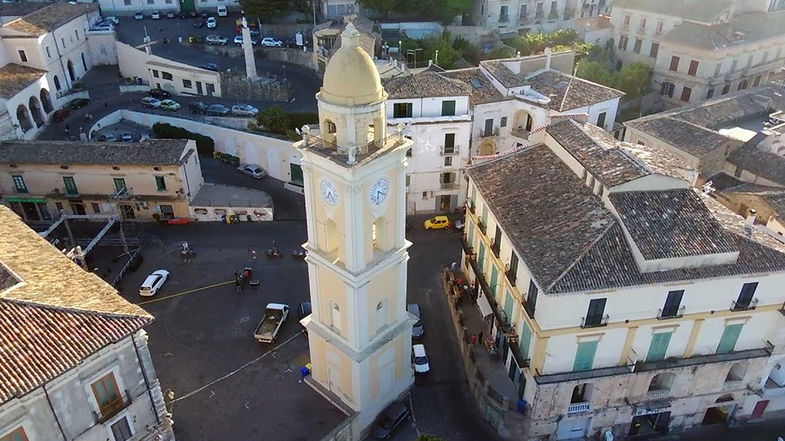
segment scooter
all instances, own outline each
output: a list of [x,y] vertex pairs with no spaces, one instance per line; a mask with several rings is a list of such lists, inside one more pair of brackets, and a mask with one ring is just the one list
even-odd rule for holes
[[307,255],[307,251],[303,249],[292,249],[292,257],[299,259],[304,259]]
[[279,249],[277,248],[271,248],[273,249],[268,249],[266,254],[268,258],[276,258],[281,257],[281,254]]

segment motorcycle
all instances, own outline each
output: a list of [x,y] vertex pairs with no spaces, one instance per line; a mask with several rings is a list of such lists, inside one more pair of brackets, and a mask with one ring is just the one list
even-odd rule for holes
[[271,248],[273,249],[268,249],[266,254],[268,258],[276,258],[281,257],[281,254],[279,249],[277,248]]
[[292,257],[295,258],[300,259],[304,259],[307,255],[307,251],[303,249],[292,249]]

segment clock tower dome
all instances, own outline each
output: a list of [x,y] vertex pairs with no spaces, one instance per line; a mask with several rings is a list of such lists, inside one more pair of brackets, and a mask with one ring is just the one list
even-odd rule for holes
[[380,411],[407,392],[414,380],[411,364],[411,330],[414,320],[406,310],[407,250],[410,244],[405,237],[405,179],[406,153],[412,142],[403,137],[402,126],[393,134],[386,134],[385,102],[387,98],[373,60],[358,44],[359,32],[350,22],[342,34],[341,46],[326,66],[323,86],[317,96],[321,134],[312,136],[308,127],[303,127],[303,140],[294,144],[302,153],[308,236],[306,245],[312,313],[302,321],[308,331],[312,372],[310,383],[314,388],[357,412],[355,437],[368,428]]

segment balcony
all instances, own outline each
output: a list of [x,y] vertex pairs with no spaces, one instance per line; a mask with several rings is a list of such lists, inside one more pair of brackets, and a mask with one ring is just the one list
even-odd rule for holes
[[487,234],[487,229],[485,224],[480,220],[478,220],[478,227],[483,234]]
[[102,409],[100,415],[94,412],[93,413],[97,424],[102,424],[111,419],[123,410],[127,408],[132,402],[129,391],[126,389],[124,396],[120,399],[108,406]]
[[742,311],[753,310],[756,308],[759,301],[756,297],[749,302],[744,302],[738,303],[733,300],[730,308],[731,311]]
[[500,15],[499,19],[499,23],[505,23],[509,22],[509,15]]
[[662,311],[664,310],[659,308],[657,318],[659,320],[663,320],[683,317],[685,310],[685,306],[681,306],[677,311]]
[[571,403],[568,407],[567,411],[568,415],[582,413],[591,411],[591,402],[581,402],[579,403]]
[[440,185],[441,190],[458,190],[459,186],[458,182],[441,182]]
[[583,317],[581,323],[581,328],[590,328],[607,326],[608,321],[610,316],[606,314],[607,315],[601,316],[595,316]]
[[644,398],[646,401],[653,400],[657,400],[666,398],[669,394],[670,390],[668,389],[660,389],[658,390],[650,390],[645,394]]
[[458,146],[442,146],[440,150],[440,151],[441,156],[447,156],[458,155],[460,154],[460,150]]
[[473,200],[469,200],[467,204],[468,210],[473,214],[475,214],[476,207],[474,202]]
[[496,128],[491,131],[485,130],[480,131],[479,136],[481,138],[485,138],[499,136],[499,128]]
[[518,128],[517,129],[513,129],[511,130],[511,134],[516,137],[526,140],[529,140],[530,132],[530,131],[524,129]]

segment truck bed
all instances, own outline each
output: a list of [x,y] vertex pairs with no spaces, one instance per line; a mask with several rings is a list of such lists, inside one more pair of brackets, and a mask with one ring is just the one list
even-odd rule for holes
[[263,318],[259,325],[257,327],[254,333],[254,337],[258,340],[264,342],[272,342],[275,338],[278,329],[284,317],[284,311],[279,309],[267,309]]

